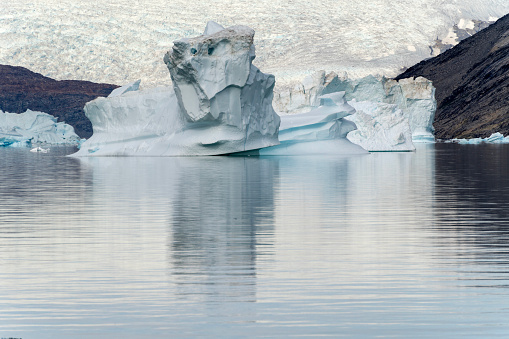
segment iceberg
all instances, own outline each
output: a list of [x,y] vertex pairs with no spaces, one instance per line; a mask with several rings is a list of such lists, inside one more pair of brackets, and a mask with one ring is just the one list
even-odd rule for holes
[[46,113],[28,110],[23,113],[11,113],[0,111],[0,146],[21,147],[31,147],[35,145],[40,145],[44,144],[53,145],[79,145],[81,141],[80,137],[75,134],[73,127],[63,122],[57,122],[57,118]]
[[357,114],[350,116],[348,119],[356,123],[357,129],[348,135],[348,139],[371,151],[410,151],[415,149],[413,142],[434,142],[434,130],[432,125],[436,109],[435,90],[430,81],[422,77],[397,81],[381,77],[369,76],[359,79],[350,79],[345,75],[341,77],[333,72],[327,74],[323,71],[307,77],[303,82],[285,87],[275,94],[275,101],[274,106],[280,114],[294,114],[315,108],[318,104],[318,99],[321,95],[340,91],[344,91],[347,102],[357,110]]
[[263,155],[330,155],[363,154],[368,152],[364,149],[346,139],[348,133],[356,129],[356,125],[352,122],[345,119],[344,118],[355,113],[355,109],[347,103],[344,98],[345,92],[338,92],[319,96],[320,106],[310,112],[290,115],[282,115],[279,133],[280,144],[275,146],[265,148],[250,152],[247,154]]
[[31,152],[36,153],[48,153],[49,151],[49,149],[45,149],[39,146],[37,147],[33,148],[29,151]]
[[265,74],[252,64],[255,54],[253,42],[254,30],[245,26],[235,26],[224,28],[218,24],[209,21],[203,35],[193,38],[175,41],[172,49],[163,57],[171,76],[173,87],[159,87],[148,90],[128,90],[132,85],[121,86],[118,95],[96,99],[86,104],[84,109],[93,126],[93,136],[85,142],[75,156],[187,156],[227,154],[261,148],[278,144],[278,132],[280,119],[272,107],[273,91],[275,80],[273,75]]

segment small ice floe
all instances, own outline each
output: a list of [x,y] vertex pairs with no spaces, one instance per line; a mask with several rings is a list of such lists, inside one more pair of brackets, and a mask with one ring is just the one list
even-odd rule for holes
[[48,149],[44,149],[40,147],[34,147],[36,148],[32,148],[30,151],[30,152],[34,152],[47,153],[49,152],[49,147]]

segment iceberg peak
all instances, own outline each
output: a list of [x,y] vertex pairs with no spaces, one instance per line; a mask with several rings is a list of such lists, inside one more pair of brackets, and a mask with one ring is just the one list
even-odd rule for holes
[[224,29],[225,28],[221,25],[213,21],[208,21],[206,25],[205,31],[204,31],[203,35],[210,35],[218,32]]

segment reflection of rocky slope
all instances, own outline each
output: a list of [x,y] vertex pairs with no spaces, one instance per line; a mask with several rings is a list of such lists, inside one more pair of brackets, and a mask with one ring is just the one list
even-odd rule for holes
[[26,68],[0,65],[0,110],[13,113],[22,113],[28,109],[45,112],[59,118],[58,122],[65,122],[75,128],[75,132],[82,138],[89,138],[92,134],[92,126],[89,120],[85,116],[83,110],[85,103],[101,96],[106,96],[118,86],[109,84],[98,84],[93,82],[68,80],[58,81],[30,71]]
[[421,76],[431,80],[436,89],[437,108],[434,125],[437,138],[462,138],[487,137],[496,131],[507,135],[509,132],[509,15],[506,15],[495,23],[471,37],[463,41],[453,48],[434,58],[426,60],[412,67],[400,75],[396,79]]

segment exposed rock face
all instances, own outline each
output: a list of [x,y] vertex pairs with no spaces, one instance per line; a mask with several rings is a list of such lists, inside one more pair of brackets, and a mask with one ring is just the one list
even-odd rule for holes
[[118,86],[109,84],[99,84],[86,81],[77,81],[71,80],[57,81],[22,67],[0,65],[0,109],[6,112],[21,113],[29,109],[35,111],[45,112],[57,117],[59,122],[64,122],[74,127],[76,133],[83,138],[89,138],[92,134],[92,126],[89,120],[85,115],[83,109],[85,103],[101,96],[106,96]]
[[437,108],[434,125],[436,132],[436,137],[442,139],[487,137],[496,132],[500,132],[505,135],[509,135],[509,14],[487,28],[464,40],[453,48],[434,58],[426,60],[410,68],[396,78],[397,80],[406,78],[422,76],[432,81],[436,89]]

